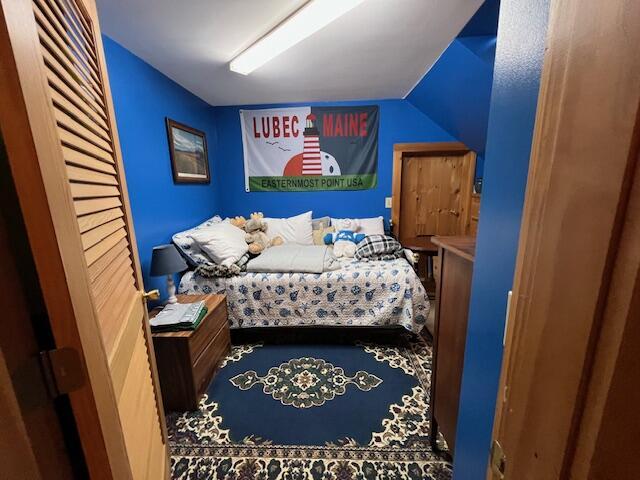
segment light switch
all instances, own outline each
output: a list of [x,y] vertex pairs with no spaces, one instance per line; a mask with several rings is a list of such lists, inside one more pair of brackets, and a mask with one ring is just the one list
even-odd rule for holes
[[385,208],[392,208],[392,197],[386,197],[385,200]]

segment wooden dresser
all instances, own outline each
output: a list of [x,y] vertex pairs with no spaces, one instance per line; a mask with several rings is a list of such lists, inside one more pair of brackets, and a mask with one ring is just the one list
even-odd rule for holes
[[433,237],[432,242],[438,247],[439,263],[436,280],[436,307],[435,314],[433,368],[431,391],[433,419],[432,440],[435,445],[435,433],[438,429],[443,434],[452,455],[455,448],[455,439],[464,356],[467,332],[467,325],[475,249],[475,236],[456,236],[454,237]]
[[[230,335],[227,314],[226,297],[222,295],[178,295],[178,303],[186,303],[204,300],[209,311],[196,330],[190,331],[153,333],[153,338],[164,407],[169,411],[196,410],[198,405],[222,359],[227,355],[230,349]],[[160,308],[149,313],[151,318],[157,314]]]

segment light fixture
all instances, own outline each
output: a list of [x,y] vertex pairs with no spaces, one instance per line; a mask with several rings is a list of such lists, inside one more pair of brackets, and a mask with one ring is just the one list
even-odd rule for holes
[[311,0],[267,34],[252,45],[230,62],[230,70],[245,75],[250,73],[296,44],[315,33],[365,0]]

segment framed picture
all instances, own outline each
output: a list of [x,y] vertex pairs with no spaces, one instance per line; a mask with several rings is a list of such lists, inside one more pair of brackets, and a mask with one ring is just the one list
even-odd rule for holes
[[166,118],[169,145],[174,181],[176,183],[210,183],[210,177],[206,139],[205,133],[196,129],[186,126],[168,118]]

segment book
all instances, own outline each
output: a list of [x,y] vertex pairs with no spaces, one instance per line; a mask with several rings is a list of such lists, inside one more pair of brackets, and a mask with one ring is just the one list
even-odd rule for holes
[[204,300],[191,303],[179,303],[166,305],[154,318],[150,320],[150,324],[154,331],[159,328],[174,327],[183,327],[190,329],[203,318],[207,311]]
[[159,326],[152,326],[151,328],[153,333],[171,332],[184,331],[192,331],[197,329],[200,324],[202,320],[208,313],[208,309],[205,305],[201,310],[198,316],[193,323],[181,323]]

